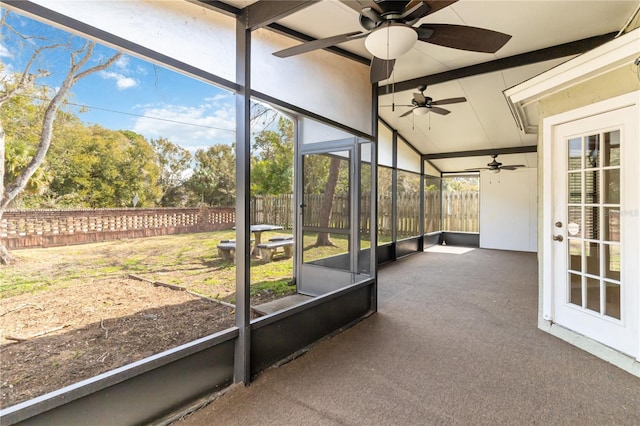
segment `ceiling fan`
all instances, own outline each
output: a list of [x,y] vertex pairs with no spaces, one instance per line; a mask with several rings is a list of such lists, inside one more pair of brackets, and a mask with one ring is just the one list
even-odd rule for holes
[[467,171],[488,170],[495,172],[493,173],[498,173],[502,170],[515,170],[518,168],[522,168],[527,166],[521,164],[519,165],[504,165],[500,162],[497,161],[498,154],[491,155],[492,161],[486,165],[487,167],[476,168],[466,169]]
[[399,106],[412,108],[408,111],[399,116],[404,117],[409,115],[412,113],[420,116],[425,115],[429,112],[433,112],[442,115],[446,115],[452,112],[439,106],[441,105],[445,105],[466,102],[466,98],[462,97],[442,99],[435,101],[430,97],[423,95],[426,89],[426,85],[422,85],[418,87],[419,93],[414,93],[413,98],[410,105],[390,105],[393,107]]
[[[479,52],[494,53],[507,43],[512,36],[499,32],[476,27],[448,24],[436,24],[426,23],[417,27],[413,27],[420,19],[455,3],[459,0],[426,0],[422,1],[408,0],[376,0],[372,1],[360,0],[340,0],[347,5],[360,12],[359,21],[365,32],[352,32],[312,41],[273,53],[275,56],[283,58],[333,46],[345,42],[365,38],[365,47],[373,56],[370,68],[370,77],[372,84],[387,79],[391,76],[396,59],[410,50],[418,40],[450,48]],[[365,8],[357,9],[365,4]]]

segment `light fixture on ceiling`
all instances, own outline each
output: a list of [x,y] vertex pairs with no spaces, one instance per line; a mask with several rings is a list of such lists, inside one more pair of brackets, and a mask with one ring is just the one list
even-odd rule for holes
[[419,107],[415,107],[412,111],[415,115],[422,116],[426,115],[429,111],[429,108],[426,106],[417,106]]
[[395,59],[406,53],[414,46],[418,39],[418,33],[411,27],[406,25],[390,23],[391,24],[381,26],[369,34],[365,40],[365,46],[370,53],[377,58],[386,60]]

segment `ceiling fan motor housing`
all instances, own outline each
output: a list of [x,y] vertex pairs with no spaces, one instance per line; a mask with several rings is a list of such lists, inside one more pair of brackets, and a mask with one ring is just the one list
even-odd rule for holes
[[410,2],[410,0],[373,0],[379,6],[382,11],[381,16],[385,17],[394,18],[388,15],[398,15],[398,19]]

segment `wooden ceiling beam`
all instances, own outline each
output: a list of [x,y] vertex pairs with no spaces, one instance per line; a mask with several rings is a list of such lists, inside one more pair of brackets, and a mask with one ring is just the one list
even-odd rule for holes
[[487,149],[467,151],[449,152],[443,153],[425,154],[421,155],[423,160],[433,160],[444,159],[459,158],[479,156],[498,155],[514,154],[529,153],[533,153],[537,152],[537,145],[530,145],[528,146],[509,147],[501,148]]
[[246,19],[245,24],[247,29],[253,30],[264,27],[318,2],[318,0],[261,0],[249,5],[243,9],[243,15]]
[[[396,93],[409,90],[414,90],[421,85],[431,85],[459,79],[503,70],[583,53],[612,40],[618,32],[612,32],[605,34],[583,39],[533,51],[478,64],[398,82],[393,84],[393,91]],[[390,93],[392,89],[390,85],[386,85],[378,87],[378,95],[384,95]]]

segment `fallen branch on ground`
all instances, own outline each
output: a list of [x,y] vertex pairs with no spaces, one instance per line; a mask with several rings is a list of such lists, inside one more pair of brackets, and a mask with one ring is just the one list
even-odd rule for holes
[[105,330],[105,339],[108,339],[108,335],[109,329],[104,326],[104,320],[102,317],[100,323],[100,328],[104,330]]
[[4,336],[5,339],[20,342],[26,341],[34,338],[39,337],[58,331],[67,327],[69,327],[69,323],[64,325],[56,327],[36,333],[26,337],[8,335]]
[[160,286],[169,288],[174,290],[185,291],[186,289],[187,288],[178,285],[170,284],[158,281],[154,281],[152,284],[155,286]]
[[187,290],[187,294],[188,293],[197,297],[205,299],[221,305],[235,309],[236,307],[235,305],[227,302],[222,301],[218,299],[213,298],[201,295],[197,293]]
[[154,281],[149,279],[132,274],[128,274],[128,278],[129,278],[141,281],[146,282],[153,284],[154,282]]
[[0,316],[1,317],[9,313],[21,310],[29,307],[40,310],[40,311],[44,311],[43,307],[34,303],[26,303],[24,304],[18,305],[18,306],[12,309],[10,309],[5,312],[1,313]]

